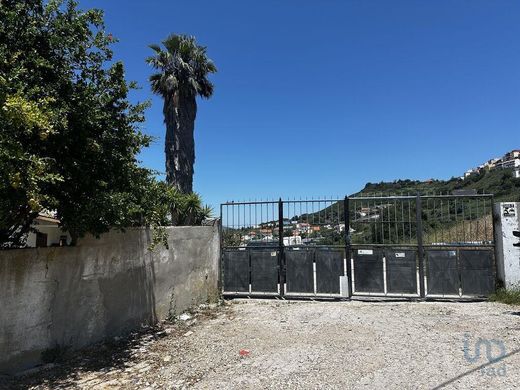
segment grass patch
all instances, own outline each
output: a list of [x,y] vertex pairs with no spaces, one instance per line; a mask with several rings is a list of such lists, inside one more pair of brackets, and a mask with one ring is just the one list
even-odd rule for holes
[[520,288],[506,290],[505,288],[500,288],[494,293],[489,297],[489,300],[495,302],[499,302],[511,305],[520,305]]

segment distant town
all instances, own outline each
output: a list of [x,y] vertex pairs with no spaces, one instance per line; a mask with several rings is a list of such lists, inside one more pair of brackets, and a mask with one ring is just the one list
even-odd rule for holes
[[478,174],[484,170],[505,169],[513,169],[514,177],[516,178],[520,178],[520,151],[518,148],[507,153],[503,156],[499,158],[494,158],[477,167],[467,170],[461,178],[465,179],[474,174]]
[[[284,245],[289,246],[293,245],[310,244],[318,242],[324,238],[322,234],[326,232],[340,234],[345,231],[345,223],[333,224],[323,224],[321,225],[304,222],[300,222],[296,220],[283,219],[284,229]],[[278,221],[273,221],[251,226],[245,234],[241,236],[240,246],[255,246],[260,245],[278,240]]]

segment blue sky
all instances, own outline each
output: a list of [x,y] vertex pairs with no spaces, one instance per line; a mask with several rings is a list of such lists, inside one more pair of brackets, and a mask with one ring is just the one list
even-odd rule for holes
[[253,0],[160,1],[84,0],[79,2],[83,8],[97,7],[105,10],[107,30],[121,41],[114,46],[115,58],[124,61],[128,79],[137,81],[143,88],[132,96],[137,100],[152,99],[152,107],[148,110],[145,131],[157,138],[155,143],[140,155],[143,165],[164,172],[164,130],[161,98],[152,95],[147,80],[151,70],[144,60],[151,52],[146,45],[160,41],[173,32],[193,35],[205,46],[220,71],[211,78],[216,86],[213,98],[200,102],[196,124],[196,158],[194,186],[206,202],[216,206],[223,201],[283,197],[340,196],[360,190],[365,183],[403,179],[449,178],[520,145],[520,2],[479,0],[433,1]]

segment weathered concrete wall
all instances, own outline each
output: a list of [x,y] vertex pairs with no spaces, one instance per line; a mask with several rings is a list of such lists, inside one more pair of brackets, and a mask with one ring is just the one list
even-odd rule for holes
[[178,227],[168,228],[168,238],[169,250],[160,245],[153,253],[147,249],[151,240],[151,232],[145,229],[135,229],[123,233],[113,232],[103,235],[100,239],[90,238],[82,240],[77,247],[43,248],[0,251],[0,372],[10,373],[33,366],[41,362],[42,352],[57,347],[78,348],[125,332],[144,324],[149,324],[179,313],[192,305],[217,299],[218,295],[219,239],[218,226]]
[[504,286],[508,289],[520,287],[520,248],[512,245],[520,240],[513,236],[513,231],[520,231],[520,203],[505,202],[495,204],[494,214],[495,218],[495,238],[496,252],[497,274],[499,280],[503,282]]

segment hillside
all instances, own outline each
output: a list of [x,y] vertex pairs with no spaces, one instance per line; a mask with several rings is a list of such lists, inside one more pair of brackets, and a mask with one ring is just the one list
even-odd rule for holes
[[[450,199],[432,199],[423,201],[422,216],[425,243],[445,242],[492,241],[491,199],[481,199],[465,198],[460,200]],[[511,170],[500,169],[475,174],[465,179],[455,178],[446,181],[438,180],[430,180],[425,182],[408,180],[400,180],[392,182],[368,183],[362,190],[350,197],[367,197],[401,195],[427,195],[452,194],[454,190],[475,190],[479,194],[494,194],[494,201],[520,201],[520,179],[515,179]],[[416,243],[415,212],[415,200],[406,201],[360,200],[351,200],[351,226],[355,232],[352,236],[353,243]],[[298,221],[307,221],[313,224],[320,220],[322,224],[336,225],[343,222],[343,202],[340,201],[314,213],[304,214],[298,217]],[[343,242],[338,234],[337,243]]]
[[419,193],[423,195],[434,194],[451,194],[454,190],[467,189],[474,189],[480,194],[485,193],[494,195],[496,201],[520,201],[520,179],[514,179],[512,170],[506,169],[496,169],[498,170],[484,171],[479,174],[474,174],[463,180],[459,178],[453,178],[447,181],[441,180],[432,180],[423,182],[410,180],[399,180],[392,182],[368,183],[361,191],[351,196],[370,196],[414,194]]
[[[464,180],[456,177],[446,181],[442,180],[416,181],[412,180],[399,180],[392,182],[367,183],[364,188],[360,191],[349,196],[352,197],[370,197],[381,196],[414,195],[418,194],[425,195],[430,195],[451,194],[455,190],[468,190],[472,189],[476,190],[478,194],[493,194],[495,202],[499,201],[520,202],[520,179],[514,179],[512,170],[500,169],[472,175]],[[343,220],[343,202],[339,202],[314,213],[304,214],[300,216],[300,220],[316,220],[320,217],[326,223],[333,223],[339,219]]]

